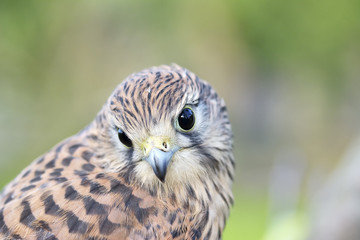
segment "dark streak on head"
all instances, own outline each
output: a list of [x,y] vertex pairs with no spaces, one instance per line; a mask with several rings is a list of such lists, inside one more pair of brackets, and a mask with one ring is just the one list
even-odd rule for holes
[[75,145],[71,145],[68,150],[71,155],[73,155],[75,151],[79,148],[83,146],[82,144],[73,144]]
[[30,169],[26,171],[22,176],[22,178],[24,178],[29,175],[29,173],[32,171]]
[[74,158],[75,157],[70,156],[65,158],[62,160],[62,165],[65,166],[69,166],[71,162]]

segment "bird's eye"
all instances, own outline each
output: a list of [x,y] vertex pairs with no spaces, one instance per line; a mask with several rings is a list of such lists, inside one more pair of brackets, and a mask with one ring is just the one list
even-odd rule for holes
[[124,131],[119,128],[118,129],[118,135],[119,139],[126,147],[131,148],[132,146],[132,142],[125,133]]
[[193,129],[195,122],[195,115],[193,111],[190,107],[185,107],[179,115],[177,120],[177,124],[178,128],[182,131],[188,132]]

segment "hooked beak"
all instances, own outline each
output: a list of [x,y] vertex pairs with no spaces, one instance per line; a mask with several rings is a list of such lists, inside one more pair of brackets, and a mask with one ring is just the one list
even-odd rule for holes
[[169,139],[162,137],[149,137],[143,144],[143,148],[145,157],[144,159],[150,164],[155,174],[162,183],[163,181],[164,183],[168,165],[170,162],[174,154],[178,149],[177,147],[170,147],[169,143]]

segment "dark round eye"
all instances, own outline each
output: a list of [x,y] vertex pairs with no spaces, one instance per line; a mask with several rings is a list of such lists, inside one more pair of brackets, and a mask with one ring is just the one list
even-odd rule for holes
[[195,123],[195,115],[192,109],[188,107],[185,107],[180,114],[177,121],[178,121],[178,126],[182,129],[180,130],[186,131],[190,131],[193,127]]
[[118,135],[119,139],[126,147],[131,148],[132,146],[132,142],[125,133],[124,131],[119,128],[118,129]]

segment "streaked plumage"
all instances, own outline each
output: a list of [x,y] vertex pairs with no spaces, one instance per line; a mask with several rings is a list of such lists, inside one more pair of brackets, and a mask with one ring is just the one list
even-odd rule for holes
[[[58,144],[47,153],[37,159],[4,189],[0,197],[0,238],[21,239],[213,239],[220,239],[233,201],[231,189],[234,171],[234,161],[232,151],[232,134],[225,104],[210,85],[182,67],[175,65],[150,68],[129,76],[115,90],[92,123],[80,132]],[[179,119],[179,114],[186,120]]]

